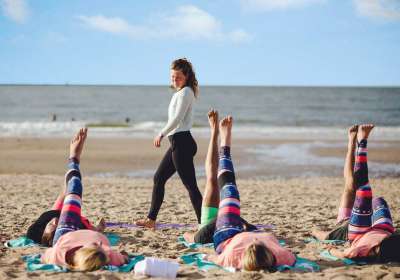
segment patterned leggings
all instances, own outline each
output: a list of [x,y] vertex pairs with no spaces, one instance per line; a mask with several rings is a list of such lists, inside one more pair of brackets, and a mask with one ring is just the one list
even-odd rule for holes
[[243,232],[243,224],[240,215],[240,196],[236,185],[233,165],[230,154],[230,147],[225,146],[220,149],[219,161],[218,182],[220,193],[220,200],[215,232],[213,237],[215,249],[217,253],[221,253],[219,246],[221,243],[239,233]]
[[63,235],[69,232],[75,231],[81,229],[81,214],[82,192],[81,176],[79,168],[79,164],[75,159],[70,159],[68,163],[68,167],[69,169],[66,174],[67,188],[67,192],[63,204],[61,211],[59,222],[53,239],[53,246],[57,243],[58,239]]
[[381,197],[372,199],[372,191],[369,184],[367,158],[367,140],[363,139],[358,144],[355,161],[355,181],[357,189],[356,196],[349,223],[348,232],[348,238],[351,242],[372,229],[381,229],[393,233],[394,229],[389,208],[385,200]]

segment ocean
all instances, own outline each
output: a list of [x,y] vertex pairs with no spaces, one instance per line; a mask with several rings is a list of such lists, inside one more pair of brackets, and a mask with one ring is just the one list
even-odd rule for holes
[[[195,137],[209,137],[207,113],[210,108],[218,109],[221,115],[231,114],[234,118],[234,137],[254,139],[279,139],[296,141],[285,141],[280,144],[265,144],[247,147],[245,152],[255,161],[250,164],[240,162],[237,167],[238,172],[253,174],[258,169],[258,174],[267,177],[282,176],[286,177],[303,176],[340,176],[343,168],[343,155],[327,156],[319,156],[312,151],[319,149],[346,147],[346,127],[356,123],[373,123],[377,126],[374,130],[373,137],[383,143],[374,142],[375,147],[390,148],[399,144],[400,134],[400,87],[275,87],[205,86],[200,88],[200,95],[195,105],[193,133]],[[90,126],[90,137],[113,137],[152,138],[165,124],[167,117],[167,110],[172,91],[166,86],[46,85],[0,85],[0,137],[69,137],[81,126]],[[400,176],[400,159],[396,162],[369,162],[373,176]],[[140,176],[151,177],[155,170],[133,170],[120,175],[135,177]],[[198,176],[204,175],[204,169],[203,165],[196,167]],[[101,176],[111,176],[116,174],[95,174]]]
[[[200,88],[200,96],[195,106],[193,133],[204,136],[208,134],[206,113],[211,107],[219,110],[221,115],[232,114],[235,122],[235,137],[300,138],[309,138],[318,137],[335,138],[339,131],[352,124],[371,122],[377,125],[381,138],[395,140],[400,139],[400,87],[311,87],[205,86]],[[156,134],[166,121],[168,105],[172,91],[166,86],[108,86],[98,85],[94,86],[68,85],[0,85],[0,136],[12,136],[69,137],[76,128],[86,124],[91,127],[91,135],[103,137],[146,137]]]

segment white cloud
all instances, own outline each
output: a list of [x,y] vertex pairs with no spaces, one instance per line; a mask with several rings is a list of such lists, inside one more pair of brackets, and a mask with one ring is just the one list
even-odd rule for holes
[[134,25],[119,17],[106,17],[102,15],[90,16],[77,16],[81,21],[92,28],[105,32],[117,34],[126,35],[135,39],[158,39],[162,38],[173,39],[198,40],[223,41],[242,42],[250,40],[252,36],[242,29],[237,29],[226,33],[223,29],[222,23],[213,16],[205,11],[193,5],[179,6],[174,12],[159,14],[156,19],[147,24],[139,25]]
[[321,3],[325,2],[327,0],[241,0],[241,5],[243,10],[250,11],[257,11],[259,12],[275,10],[282,10],[301,7],[312,4]]
[[400,1],[396,0],[353,0],[358,14],[362,16],[367,17],[379,19],[394,20],[400,20]]
[[8,17],[14,21],[18,23],[24,23],[27,19],[29,15],[29,11],[27,3],[23,0],[0,0],[1,1],[1,5],[4,15]]

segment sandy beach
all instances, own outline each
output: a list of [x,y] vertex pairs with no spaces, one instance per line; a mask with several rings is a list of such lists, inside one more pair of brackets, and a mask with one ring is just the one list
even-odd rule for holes
[[[242,167],[238,172],[238,185],[241,196],[243,216],[252,223],[272,224],[276,227],[272,231],[280,238],[285,240],[289,248],[301,256],[317,262],[321,267],[321,273],[307,273],[279,272],[270,274],[238,272],[234,274],[217,270],[202,272],[194,267],[181,264],[178,279],[393,279],[400,277],[400,266],[390,264],[379,264],[364,266],[345,266],[340,262],[323,260],[319,255],[326,245],[318,244],[308,244],[304,242],[313,227],[329,228],[335,224],[338,202],[343,186],[343,180],[340,175],[303,177],[293,178],[282,175],[275,178],[258,177],[273,165],[262,166],[256,157],[246,151],[245,147],[266,144],[264,140],[234,140],[233,156],[237,165]],[[27,273],[21,259],[23,255],[42,252],[41,248],[8,249],[3,246],[4,241],[22,236],[31,222],[43,211],[50,207],[63,183],[63,176],[69,139],[45,138],[1,138],[0,143],[0,153],[2,160],[0,164],[0,213],[1,218],[0,229],[0,279],[124,279],[133,278],[132,274],[99,271],[91,273],[53,273],[41,272]],[[154,170],[167,146],[165,142],[161,149],[154,149],[148,139],[98,139],[89,137],[82,160],[81,168],[84,176],[84,214],[95,223],[99,217],[105,217],[107,221],[131,223],[136,218],[145,216],[150,202],[152,179],[152,173],[143,171],[143,176],[119,176],[117,174],[137,170]],[[177,238],[184,233],[184,229],[164,229],[155,231],[136,229],[110,228],[106,230],[119,234],[127,252],[179,261],[180,255],[195,251],[177,243]],[[195,224],[195,216],[186,192],[179,179],[175,178],[167,183],[165,199],[158,222]],[[371,177],[374,195],[384,195],[390,205],[395,225],[400,226],[400,179],[395,176],[377,178]],[[399,148],[387,149],[397,143],[387,143],[382,146],[371,144],[369,160],[389,164],[399,162]],[[342,147],[313,150],[314,156],[342,158],[346,149]],[[200,168],[203,164],[208,139],[198,139],[199,151],[195,162]],[[198,178],[200,190],[204,192],[204,177],[199,170]],[[283,143],[272,140],[266,143],[272,147]],[[256,170],[244,167],[255,161]],[[284,169],[284,165],[280,164],[275,169]]]

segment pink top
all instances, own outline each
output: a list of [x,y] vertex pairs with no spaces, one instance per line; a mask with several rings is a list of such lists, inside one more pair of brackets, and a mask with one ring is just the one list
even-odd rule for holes
[[66,252],[72,249],[81,246],[88,246],[93,245],[93,243],[101,244],[101,247],[105,252],[110,260],[108,264],[118,266],[125,264],[125,260],[123,255],[111,249],[109,242],[106,236],[96,231],[90,230],[79,230],[67,233],[61,236],[53,248],[48,248],[42,256],[41,259],[42,263],[54,264],[66,267],[68,265],[65,259]]
[[380,244],[382,241],[384,239],[391,235],[391,234],[386,231],[379,229],[373,229],[371,230],[352,241],[351,247],[345,250],[344,253],[346,258],[367,257],[372,248]]
[[295,263],[296,259],[295,255],[289,250],[281,246],[275,236],[271,233],[249,232],[244,232],[234,236],[234,237],[227,240],[222,244],[222,252],[218,256],[216,262],[219,265],[226,267],[234,267],[238,269],[242,269],[242,260],[245,251],[248,246],[256,239],[261,242],[271,251],[274,256],[276,260],[276,266],[283,265],[289,265],[291,266]]

